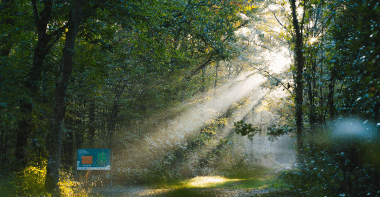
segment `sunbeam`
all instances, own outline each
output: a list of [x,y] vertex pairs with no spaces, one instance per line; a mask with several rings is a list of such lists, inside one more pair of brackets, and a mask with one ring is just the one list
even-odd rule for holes
[[[128,155],[134,155],[134,158],[129,158],[133,163],[137,162],[139,166],[148,166],[150,162],[162,157],[166,151],[182,147],[188,138],[190,136],[206,125],[208,121],[210,121],[216,118],[226,111],[230,106],[239,101],[253,91],[256,92],[255,97],[259,96],[259,87],[261,83],[265,81],[264,77],[251,71],[241,75],[231,82],[225,84],[217,89],[215,97],[202,100],[203,101],[191,104],[190,105],[189,109],[178,116],[165,122],[159,124],[156,128],[151,129],[155,131],[143,139],[132,144],[133,150],[138,151],[139,152],[132,153],[128,149]],[[211,90],[204,95],[212,95],[213,90]]]

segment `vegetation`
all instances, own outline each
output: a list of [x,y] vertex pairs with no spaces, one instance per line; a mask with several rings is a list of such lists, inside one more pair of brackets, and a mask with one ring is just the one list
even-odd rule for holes
[[278,6],[273,13],[286,30],[285,34],[290,34],[289,38],[294,55],[293,75],[295,80],[293,96],[295,103],[295,125],[291,124],[296,129],[298,152],[298,168],[284,173],[283,177],[296,196],[354,196],[375,195],[380,190],[378,182],[379,173],[378,160],[375,151],[378,143],[379,123],[379,95],[378,77],[372,69],[379,69],[378,56],[374,55],[379,50],[376,44],[378,40],[378,31],[375,27],[379,17],[378,1],[322,1],[290,1],[291,15],[286,11],[287,7],[283,2],[273,2],[272,6]]
[[[78,172],[79,179],[74,180],[76,150],[82,148],[111,148],[113,152],[113,180],[119,184],[149,184],[168,185],[201,176],[219,176],[228,179],[222,187],[239,188],[256,188],[269,184],[275,177],[269,176],[269,182],[256,180],[258,176],[266,176],[266,169],[241,174],[237,169],[250,167],[241,134],[251,139],[265,131],[273,140],[284,135],[290,135],[296,138],[297,161],[294,168],[283,172],[281,178],[270,187],[276,188],[286,185],[289,189],[278,195],[309,196],[352,196],[377,195],[380,190],[379,130],[380,82],[379,34],[380,6],[376,0],[327,1],[323,0],[223,0],[210,0],[126,1],[120,0],[106,1],[2,0],[0,4],[0,140],[0,189],[2,194],[25,196],[87,196],[87,191],[84,185],[88,183],[109,184],[111,180],[109,172]],[[249,93],[239,96],[243,90],[236,87],[246,84],[230,80],[242,74],[248,77],[259,73],[266,79],[259,83],[263,91],[274,92],[281,88],[288,93],[279,100],[267,93],[251,104]],[[265,52],[278,53],[286,49],[293,60],[288,70],[275,72],[268,67],[270,58],[264,59]],[[248,110],[258,116],[260,107],[272,113],[271,117],[257,125],[248,121]],[[208,107],[219,102],[220,106],[213,108]],[[250,86],[246,92],[254,92]],[[239,182],[239,186],[233,186],[234,182]],[[223,93],[229,93],[228,99]]]

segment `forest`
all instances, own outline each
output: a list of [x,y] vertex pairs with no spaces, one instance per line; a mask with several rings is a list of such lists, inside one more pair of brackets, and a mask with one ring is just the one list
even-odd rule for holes
[[[380,196],[380,71],[380,2],[374,0],[111,0],[0,0],[0,196],[281,196]],[[77,170],[79,149],[110,149],[111,170]],[[197,180],[202,180],[200,186],[192,183]],[[211,185],[201,178],[215,181]],[[124,191],[116,194],[116,189]]]

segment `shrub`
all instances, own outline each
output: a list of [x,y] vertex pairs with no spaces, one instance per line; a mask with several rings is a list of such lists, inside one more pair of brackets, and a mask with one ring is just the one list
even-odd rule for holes
[[18,188],[16,193],[20,195],[33,196],[50,196],[49,194],[45,192],[44,184],[45,180],[46,170],[46,165],[42,168],[40,168],[32,166],[27,167],[26,169],[21,172],[17,174],[15,181],[11,183],[16,184],[16,188]]
[[334,144],[326,147],[326,144],[310,143],[306,143],[304,151],[304,163],[295,170],[287,171],[283,172],[282,179],[289,185],[289,189],[293,192],[294,196],[365,196],[368,194],[376,193],[379,188],[374,185],[372,180],[375,173],[373,167],[369,164],[365,162],[360,158],[362,145],[356,143],[356,146],[348,145],[344,146],[340,144]]
[[64,196],[71,197],[73,196],[78,197],[85,197],[89,196],[88,193],[89,193],[91,188],[86,188],[82,186],[82,183],[74,181],[72,176],[69,172],[63,171],[61,169],[60,176],[60,182],[57,184],[59,184],[60,192],[60,196]]
[[[20,172],[15,175],[9,175],[1,178],[0,187],[0,196],[12,196],[35,197],[39,196],[48,197],[54,196],[53,194],[46,191],[44,186],[45,182],[46,174],[46,162],[39,167],[33,166],[29,166],[21,172]],[[83,197],[88,196],[89,190],[83,187],[81,183],[73,181],[73,178],[70,173],[61,170],[61,175],[59,184],[60,192],[59,196],[66,197]]]

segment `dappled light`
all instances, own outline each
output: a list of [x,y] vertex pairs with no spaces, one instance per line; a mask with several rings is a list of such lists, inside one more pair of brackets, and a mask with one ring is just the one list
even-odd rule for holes
[[318,38],[317,37],[313,37],[309,39],[310,44],[313,44],[318,41]]
[[226,183],[231,183],[242,180],[240,179],[229,179],[224,177],[218,176],[199,176],[190,180],[185,184],[190,187],[202,188],[214,186],[220,185]]

